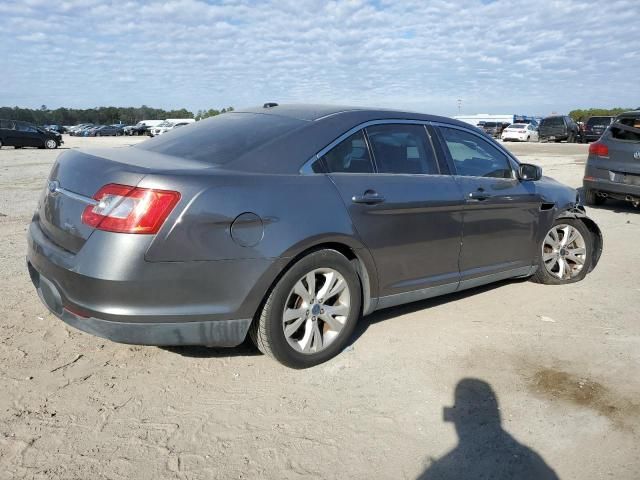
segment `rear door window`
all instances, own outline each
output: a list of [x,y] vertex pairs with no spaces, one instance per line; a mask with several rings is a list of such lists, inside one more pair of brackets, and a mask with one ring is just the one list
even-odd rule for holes
[[332,173],[373,173],[373,166],[363,131],[360,130],[338,144],[322,157],[328,171]]
[[440,127],[447,148],[454,163],[457,175],[466,176],[501,178],[513,179],[513,172],[507,156],[489,142],[470,132],[452,128]]
[[424,126],[417,124],[384,124],[371,126],[366,129],[373,153],[374,159],[379,173],[410,174],[439,174],[437,162]]
[[615,122],[611,124],[610,128],[612,137],[618,140],[622,140],[636,142],[640,142],[640,113],[636,116],[618,117]]

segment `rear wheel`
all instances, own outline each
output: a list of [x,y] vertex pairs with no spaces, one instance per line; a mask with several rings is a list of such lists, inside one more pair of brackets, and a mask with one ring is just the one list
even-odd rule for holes
[[585,192],[585,199],[587,204],[592,205],[601,205],[605,202],[606,198],[597,194],[594,190],[590,189],[586,189]]
[[258,318],[255,319],[249,334],[259,350],[291,368],[306,368],[325,362],[342,351],[351,336],[360,314],[361,300],[361,289],[357,273],[349,260],[336,250],[319,250],[308,255],[300,260],[285,273],[268,296]]
[[556,285],[576,282],[582,280],[589,271],[591,267],[593,247],[593,238],[590,231],[582,221],[575,219],[558,219],[547,233],[541,245],[538,268],[531,280],[539,283]]
[[58,145],[56,141],[52,139],[47,139],[45,142],[45,148],[49,149],[53,149],[57,148]]

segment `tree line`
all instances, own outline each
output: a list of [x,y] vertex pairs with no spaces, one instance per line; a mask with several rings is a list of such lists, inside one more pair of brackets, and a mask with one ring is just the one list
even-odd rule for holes
[[132,125],[142,120],[163,120],[167,118],[194,118],[198,120],[233,110],[233,107],[228,107],[221,110],[214,109],[204,110],[199,110],[196,114],[186,109],[167,110],[150,107],[143,105],[139,107],[102,107],[83,109],[64,108],[50,109],[44,104],[38,109],[15,107],[0,107],[0,119],[19,120],[39,125],[74,125],[82,123],[107,124],[113,124],[122,123]]
[[619,108],[604,109],[600,108],[580,109],[573,110],[569,112],[569,116],[575,121],[586,121],[589,117],[594,116],[615,116],[619,114],[627,111],[634,110],[633,108]]

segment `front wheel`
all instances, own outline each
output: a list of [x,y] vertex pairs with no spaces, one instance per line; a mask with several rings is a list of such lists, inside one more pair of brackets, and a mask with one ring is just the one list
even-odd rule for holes
[[45,141],[45,148],[49,149],[53,149],[57,148],[58,145],[56,141],[52,139],[49,139]]
[[359,317],[362,299],[359,278],[352,264],[345,256],[334,250],[319,250],[302,258],[285,273],[272,290],[265,302],[259,317],[255,319],[250,331],[251,338],[261,352],[274,358],[286,366],[293,368],[306,368],[325,362],[342,351],[349,340]]
[[593,238],[591,233],[584,223],[577,219],[558,219],[548,232],[542,242],[538,264],[538,269],[531,279],[538,283],[556,285],[577,282],[583,279],[591,269],[593,248]]

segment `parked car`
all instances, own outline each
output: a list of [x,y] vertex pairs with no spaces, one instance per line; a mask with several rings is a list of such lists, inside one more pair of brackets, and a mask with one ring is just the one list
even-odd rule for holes
[[59,133],[45,130],[27,122],[10,120],[0,120],[0,148],[3,146],[12,146],[16,148],[29,147],[34,147],[52,149],[57,148],[64,143]]
[[66,133],[67,133],[67,128],[61,125],[48,125],[44,128],[49,131],[53,131],[61,134]]
[[581,142],[586,143],[598,140],[602,134],[606,129],[612,122],[614,118],[613,116],[591,116],[584,125],[584,127],[581,136]]
[[542,119],[540,123],[538,131],[540,141],[553,141],[558,143],[564,140],[568,143],[573,143],[577,141],[578,137],[578,126],[569,116],[563,115],[556,116],[549,116]]
[[103,125],[101,126],[95,127],[87,132],[87,136],[119,136],[124,135],[124,131],[122,127],[111,125]]
[[155,127],[149,129],[151,137],[161,135],[177,127],[183,126],[187,125],[191,123],[195,123],[195,119],[169,119]]
[[532,141],[538,141],[538,130],[534,125],[530,124],[512,124],[503,130],[501,137],[503,141],[523,141],[527,142]]
[[82,132],[87,129],[92,128],[93,128],[94,124],[92,123],[86,123],[82,124],[76,125],[70,128],[68,132],[70,136],[82,136]]
[[305,368],[327,360],[344,350],[360,317],[376,310],[515,277],[528,277],[545,284],[564,284],[582,280],[597,264],[603,244],[600,231],[581,206],[576,190],[545,177],[536,165],[520,163],[509,151],[467,123],[425,114],[330,106],[268,106],[223,114],[132,146],[85,153],[73,148],[57,158],[28,231],[28,270],[41,299],[55,315],[75,328],[116,341],[134,344],[236,346],[249,334],[260,350],[292,368]]
[[640,110],[619,114],[597,141],[589,145],[589,153],[586,164],[583,185],[587,203],[597,205],[604,203],[607,198],[612,198],[631,202],[637,208],[640,204]]
[[503,130],[508,124],[504,124],[500,122],[486,122],[482,125],[481,129],[488,135],[495,138],[499,138]]

